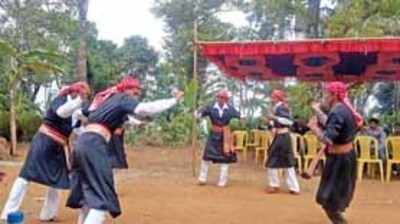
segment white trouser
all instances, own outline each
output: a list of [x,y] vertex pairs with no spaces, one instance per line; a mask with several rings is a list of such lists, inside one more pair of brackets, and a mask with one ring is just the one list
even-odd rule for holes
[[[300,192],[300,189],[295,170],[292,166],[291,168],[289,168],[283,169],[285,173],[286,179],[286,183],[288,187],[289,190],[295,192]],[[268,168],[268,172],[269,184],[271,187],[280,187],[279,170],[279,169],[272,168]]]
[[78,220],[78,224],[101,224],[105,223],[106,218],[107,214],[107,211],[94,209],[82,208],[80,211],[80,212]]
[[18,177],[15,181],[13,185],[9,194],[9,196],[4,206],[3,210],[1,214],[1,218],[2,220],[6,220],[8,214],[14,212],[18,211],[21,205],[27,189],[29,182],[27,181],[23,178]]
[[57,216],[58,212],[59,203],[60,199],[59,196],[59,192],[57,189],[49,187],[47,192],[46,196],[40,215],[40,220],[44,220],[42,221],[54,219]]
[[[1,214],[1,219],[6,220],[8,214],[19,210],[23,200],[29,184],[29,182],[23,178],[18,177],[15,181],[10,192],[8,199],[5,205]],[[44,203],[40,215],[40,219],[44,221],[54,219],[56,216],[58,211],[59,199],[58,191],[53,188],[49,188],[46,195]]]
[[[219,179],[218,186],[222,186],[220,187],[226,186],[227,182],[228,182],[229,172],[229,164],[221,164],[220,170],[220,174]],[[211,162],[202,160],[201,163],[200,172],[199,179],[198,177],[199,182],[203,182],[203,183],[207,182],[209,166],[211,165]]]
[[88,214],[89,210],[87,207],[84,207],[80,209],[79,212],[78,220],[78,224],[84,224],[84,222]]

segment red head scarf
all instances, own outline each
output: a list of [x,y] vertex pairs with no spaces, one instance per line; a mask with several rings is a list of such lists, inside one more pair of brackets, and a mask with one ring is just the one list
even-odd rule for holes
[[351,104],[349,98],[348,99],[347,85],[342,82],[330,82],[326,85],[325,89],[333,95],[341,102],[348,107],[351,111],[356,121],[357,126],[360,127],[363,125],[363,118],[354,108]]
[[282,90],[273,90],[271,96],[271,98],[273,98],[280,102],[284,102],[282,103],[287,104],[287,100],[286,95]]
[[230,97],[229,96],[229,92],[226,90],[220,90],[216,95],[217,98],[220,98],[225,100],[226,103],[228,101]]
[[121,92],[123,92],[128,89],[140,88],[140,81],[130,76],[127,76],[116,85],[96,94],[92,103],[89,108],[89,111],[93,111],[99,107],[104,101],[116,93]]
[[59,93],[60,96],[64,96],[72,93],[85,94],[90,94],[90,89],[89,85],[85,82],[84,81],[80,81],[67,86],[62,87]]

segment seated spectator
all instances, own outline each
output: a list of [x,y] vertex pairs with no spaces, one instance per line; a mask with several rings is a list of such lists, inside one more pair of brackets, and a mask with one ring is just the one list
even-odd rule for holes
[[386,135],[383,128],[380,126],[379,125],[379,119],[375,118],[370,118],[368,122],[368,126],[365,129],[363,134],[376,138],[378,141],[378,150],[379,158],[381,159],[385,159],[385,141]]

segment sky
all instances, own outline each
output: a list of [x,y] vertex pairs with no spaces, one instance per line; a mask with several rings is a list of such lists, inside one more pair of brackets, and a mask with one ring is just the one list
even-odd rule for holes
[[123,43],[124,38],[134,35],[141,35],[148,38],[151,45],[159,49],[161,49],[163,32],[163,22],[155,17],[150,11],[153,1],[154,0],[91,0],[89,6],[88,19],[96,23],[100,38],[103,39],[111,40],[120,45]]
[[[151,45],[157,50],[162,51],[163,39],[165,33],[163,28],[164,24],[162,20],[154,16],[151,11],[153,0],[90,0],[89,5],[88,20],[95,22],[98,30],[100,39],[111,40],[119,45],[121,45],[126,37],[133,35],[140,35],[146,37]],[[220,19],[225,22],[229,22],[239,27],[247,24],[246,17],[242,12],[236,11],[231,12],[225,12],[219,14]],[[331,0],[322,0],[322,6],[332,5]]]
[[[126,37],[133,35],[140,35],[148,38],[150,44],[158,50],[162,50],[163,40],[165,33],[163,29],[164,24],[162,20],[154,16],[151,11],[153,0],[91,0],[89,6],[88,19],[93,22],[95,22],[101,39],[111,40],[119,45],[121,45]],[[223,21],[231,22],[238,26],[243,26],[246,22],[244,13],[239,12],[232,12],[221,14],[220,17]]]

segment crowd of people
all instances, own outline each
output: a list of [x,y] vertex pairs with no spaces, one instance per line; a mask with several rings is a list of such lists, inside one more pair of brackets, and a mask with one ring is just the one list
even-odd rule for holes
[[[57,217],[60,200],[58,190],[63,189],[70,189],[66,207],[79,210],[78,224],[100,224],[105,222],[108,212],[114,219],[122,213],[115,186],[113,169],[123,169],[128,168],[124,147],[124,129],[128,126],[144,124],[140,117],[152,116],[172,108],[183,98],[183,92],[175,91],[172,98],[146,102],[139,102],[141,87],[138,80],[128,75],[119,83],[95,95],[93,101],[89,103],[90,88],[85,82],[79,82],[63,88],[52,102],[44,117],[43,122],[33,140],[24,164],[12,187],[1,214],[1,219],[7,219],[7,215],[20,209],[25,194],[30,183],[36,183],[49,187],[39,216],[41,221],[54,221]],[[265,193],[272,194],[281,192],[278,169],[284,170],[289,194],[300,195],[300,187],[294,167],[295,163],[291,141],[290,131],[311,130],[326,147],[323,151],[327,159],[317,194],[317,200],[333,223],[346,223],[343,213],[352,200],[356,184],[356,154],[352,143],[362,125],[363,118],[357,113],[347,99],[347,89],[345,84],[340,82],[331,82],[326,85],[322,102],[312,104],[315,116],[305,125],[293,120],[285,93],[280,90],[273,90],[271,97],[273,104],[272,113],[265,116],[272,125],[274,137],[265,166],[267,167],[268,185]],[[215,102],[205,106],[196,112],[197,118],[206,117],[210,119],[212,126],[202,159],[197,183],[202,186],[207,185],[208,169],[211,164],[220,164],[220,172],[218,186],[222,188],[228,186],[229,176],[229,164],[237,162],[237,155],[233,149],[229,124],[232,119],[241,117],[240,112],[229,103],[229,91],[222,90],[217,93]],[[377,119],[370,119],[368,128],[364,130],[368,135],[376,137],[381,144],[385,137]],[[323,113],[322,107],[329,109]],[[74,139],[69,137],[75,135]]]

